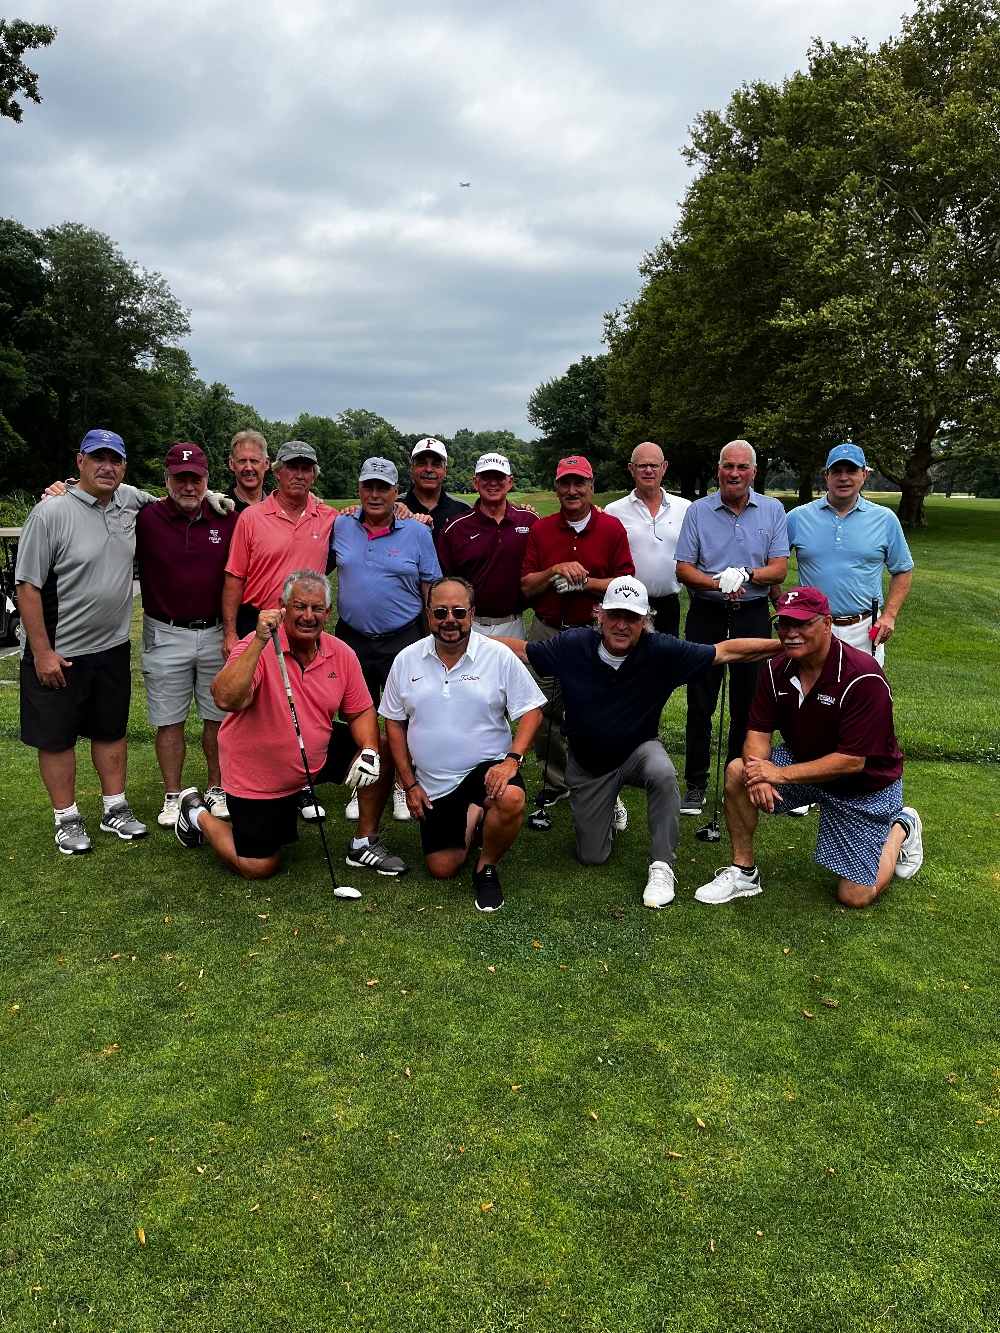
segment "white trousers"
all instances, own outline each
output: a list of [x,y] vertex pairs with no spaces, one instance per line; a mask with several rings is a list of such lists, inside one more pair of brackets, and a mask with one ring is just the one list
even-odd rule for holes
[[[864,653],[871,655],[871,642],[869,635],[872,620],[868,617],[860,622],[853,625],[843,626],[832,625],[832,634],[842,641]],[[879,645],[875,654],[875,659],[880,667],[884,667],[885,655],[884,645]]]
[[506,620],[499,622],[495,621],[489,625],[481,624],[477,617],[473,619],[473,629],[484,636],[493,638],[499,637],[519,639],[523,640],[527,638],[523,615],[515,615]]

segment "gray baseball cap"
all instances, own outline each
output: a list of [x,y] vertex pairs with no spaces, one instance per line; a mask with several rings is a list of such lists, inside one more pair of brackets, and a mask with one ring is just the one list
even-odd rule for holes
[[359,477],[359,484],[367,481],[376,480],[381,481],[390,486],[398,486],[398,472],[396,466],[390,461],[381,457],[375,456],[366,459],[362,466]]
[[320,464],[314,447],[303,441],[293,440],[280,445],[274,460],[275,469],[282,462],[303,459],[316,466]]

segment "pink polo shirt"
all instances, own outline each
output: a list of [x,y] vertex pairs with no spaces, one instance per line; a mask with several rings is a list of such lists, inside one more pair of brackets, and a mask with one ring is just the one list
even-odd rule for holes
[[[293,794],[305,785],[305,773],[280,670],[272,645],[268,644],[259,658],[252,681],[253,700],[245,711],[227,714],[219,729],[219,748],[223,787],[229,794],[249,799],[272,799]],[[357,656],[348,645],[324,632],[320,635],[317,655],[304,671],[289,649],[283,626],[278,630],[311,773],[316,776],[324,766],[334,718],[340,709],[349,714],[358,714],[373,706]],[[248,635],[234,646],[229,661],[243,653],[256,636]]]
[[338,511],[310,494],[305,508],[295,522],[281,507],[275,491],[260,503],[249,506],[240,514],[231,542],[226,572],[246,581],[242,601],[260,609],[277,609],[285,577],[296,569],[312,569],[321,574],[325,573],[332,527]]

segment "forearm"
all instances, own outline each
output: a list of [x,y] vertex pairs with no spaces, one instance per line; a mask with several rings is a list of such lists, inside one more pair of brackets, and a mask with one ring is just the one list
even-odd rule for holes
[[611,583],[615,581],[616,576],[612,578],[602,579],[588,576],[585,587],[588,593],[594,594],[602,597]]
[[542,721],[542,713],[540,707],[530,710],[519,718],[512,746],[513,751],[521,755],[525,755],[530,747]]
[[417,781],[407,744],[408,723],[386,719],[386,732],[399,781],[404,789],[409,788]]
[[771,560],[764,566],[751,570],[752,582],[758,585],[767,586],[777,584],[782,584],[787,574],[788,566],[788,557],[778,557]]
[[891,576],[883,614],[895,619],[912,587],[912,569]]
[[524,596],[529,599],[533,599],[543,593],[549,585],[553,571],[549,569],[533,573],[521,575],[521,589]]
[[769,761],[772,753],[772,739],[771,734],[752,731],[748,731],[745,738],[742,752],[743,760],[754,759]]
[[222,592],[221,610],[224,633],[235,633],[237,615],[242,602],[245,580],[226,572],[224,578],[224,584]]
[[267,643],[256,635],[247,648],[237,657],[228,662],[212,681],[211,691],[217,706],[225,712],[241,712],[252,702],[252,682],[257,663]]
[[17,601],[22,625],[27,636],[33,655],[37,657],[50,651],[52,647],[45,624],[43,607],[40,590],[31,584],[21,583],[16,586]]
[[816,760],[778,768],[779,782],[794,785],[808,783],[821,783],[859,772],[864,768],[865,758],[833,752]]
[[352,738],[359,748],[373,750],[378,753],[379,733],[376,709],[372,707],[359,714],[347,716],[348,725]]
[[717,665],[736,662],[755,662],[772,658],[781,653],[782,649],[780,641],[772,639],[744,638],[720,642],[716,647],[716,656],[715,661]]
[[676,575],[678,582],[694,591],[718,591],[718,580],[701,571],[693,563],[682,561],[676,561]]

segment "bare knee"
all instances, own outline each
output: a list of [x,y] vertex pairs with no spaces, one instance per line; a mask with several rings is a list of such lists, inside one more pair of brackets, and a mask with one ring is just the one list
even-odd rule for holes
[[877,886],[867,886],[841,879],[838,885],[838,899],[841,904],[847,907],[858,909],[868,907],[878,894]]
[[743,780],[744,764],[742,758],[738,758],[731,761],[727,766],[726,770],[725,785],[727,791],[742,788],[743,786]]
[[261,859],[236,857],[236,867],[242,878],[249,880],[259,880],[272,877],[277,871],[279,863],[279,855],[275,854],[272,858]]
[[513,785],[509,785],[500,796],[486,799],[486,810],[494,809],[504,817],[512,817],[520,814],[524,807],[525,801],[525,791],[520,787]]
[[464,863],[466,853],[463,849],[460,853],[451,851],[447,852],[430,853],[425,858],[425,864],[430,875],[436,880],[448,880],[455,877]]

